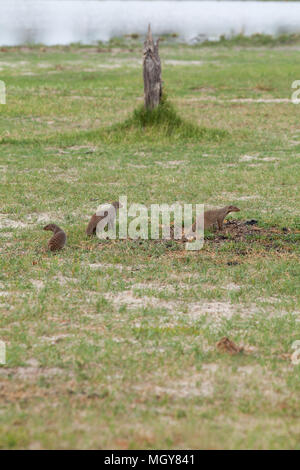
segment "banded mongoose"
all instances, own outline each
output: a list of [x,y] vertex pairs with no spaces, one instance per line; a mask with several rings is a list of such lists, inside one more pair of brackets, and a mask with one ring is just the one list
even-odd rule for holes
[[[215,225],[217,225],[220,231],[223,227],[223,222],[226,216],[231,212],[238,212],[241,210],[235,206],[230,205],[219,209],[209,210],[204,212],[204,230],[206,230],[214,226]],[[195,222],[192,226],[192,230],[195,232],[196,228],[196,224]]]
[[235,344],[234,342],[227,337],[224,337],[216,343],[216,345],[217,349],[221,352],[227,352],[230,354],[235,354],[242,353],[244,350],[244,348]]
[[59,227],[55,224],[47,224],[43,229],[45,230],[54,232],[53,236],[51,238],[48,243],[48,246],[51,251],[56,251],[60,250],[65,246],[67,238],[66,233]]
[[[95,235],[96,231],[97,225],[103,218],[108,216],[108,211],[105,211],[103,216],[98,216],[95,212],[92,216],[89,222],[86,230],[86,234],[89,236]],[[116,201],[111,204],[115,209],[115,213],[114,211],[112,215],[114,217],[109,221],[113,221],[115,217],[116,212],[118,208],[122,207],[121,203],[117,201]]]

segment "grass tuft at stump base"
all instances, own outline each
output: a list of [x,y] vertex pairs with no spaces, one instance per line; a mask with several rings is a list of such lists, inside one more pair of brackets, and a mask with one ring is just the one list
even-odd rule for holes
[[148,110],[142,105],[133,112],[133,114],[122,123],[118,123],[106,131],[108,136],[121,139],[133,137],[137,138],[145,136],[148,138],[158,138],[171,137],[175,139],[197,139],[213,141],[223,139],[230,134],[226,131],[221,129],[202,127],[181,118],[177,113],[173,105],[164,96],[159,106],[152,110]]

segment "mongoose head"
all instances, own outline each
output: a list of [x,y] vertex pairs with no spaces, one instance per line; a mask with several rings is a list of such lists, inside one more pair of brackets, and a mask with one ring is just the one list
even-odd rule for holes
[[43,230],[52,231],[54,231],[57,227],[57,225],[53,224],[50,224],[46,225],[44,228],[43,226]]
[[111,204],[113,205],[115,209],[121,208],[124,206],[118,201],[116,201]]
[[227,213],[232,212],[238,212],[241,210],[235,206],[231,205],[229,206],[227,206]]

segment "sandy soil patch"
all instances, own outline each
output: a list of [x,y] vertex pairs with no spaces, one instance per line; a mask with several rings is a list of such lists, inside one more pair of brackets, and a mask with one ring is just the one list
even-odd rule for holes
[[215,320],[219,319],[221,320],[225,319],[229,319],[235,314],[240,313],[241,309],[238,305],[227,302],[217,302],[193,302],[189,304],[188,315],[194,320],[196,320],[203,315],[207,315]]
[[129,163],[128,166],[135,168],[142,169],[149,168],[145,165],[141,165]]
[[234,102],[249,103],[292,103],[291,99],[287,98],[268,98],[270,99],[260,98],[255,99],[253,98],[235,98],[237,99],[225,100],[222,101],[226,101]]
[[186,66],[193,65],[200,66],[204,64],[204,61],[196,60],[181,60],[167,59],[162,62],[167,65],[180,66]]
[[43,213],[36,213],[28,214],[26,218],[29,222],[34,223],[41,223],[45,224],[55,220],[55,221],[60,220],[59,215],[58,217],[58,212],[47,212]]
[[[172,292],[176,292],[176,290],[175,286],[169,284],[165,284],[157,282],[149,282],[145,283],[137,283],[133,285],[132,284],[132,289],[144,290],[151,289],[155,290],[158,292],[165,292],[167,291]],[[188,288],[183,284],[179,286],[182,288]],[[177,286],[178,288],[178,283]]]
[[[285,381],[282,377],[275,376],[269,371],[259,365],[243,366],[238,367],[236,371],[232,371],[232,367],[222,364],[211,363],[203,365],[201,371],[192,370],[188,373],[184,373],[184,377],[178,377],[176,380],[165,377],[163,386],[159,383],[155,384],[147,382],[133,387],[144,397],[151,395],[161,396],[165,394],[170,396],[176,399],[201,397],[205,398],[216,397],[220,392],[220,386],[230,380],[231,388],[231,400],[239,399],[253,396],[253,392],[261,394],[265,399],[275,403],[292,394],[287,388]],[[288,371],[291,366],[285,366],[285,371]]]
[[177,166],[186,164],[187,162],[183,160],[175,160],[173,161],[168,161],[164,162],[158,161],[155,162],[156,164],[161,166],[165,168],[175,167]]
[[213,101],[217,103],[231,103],[260,104],[258,103],[267,104],[281,103],[284,104],[290,104],[292,103],[291,99],[287,98],[271,98],[267,99],[261,98],[254,99],[256,98],[245,98],[223,99],[218,99],[217,97],[213,96],[199,96],[201,97],[187,98],[177,98],[177,100],[175,101],[194,102],[209,101]]
[[38,290],[42,289],[44,286],[44,282],[41,280],[31,280],[31,282],[33,286],[34,287]]
[[63,334],[58,334],[60,335],[55,335],[50,337],[46,337],[46,336],[41,337],[41,340],[45,342],[49,343],[53,345],[58,343],[62,341],[63,341],[63,339],[72,337],[75,335]]
[[38,63],[37,66],[38,68],[45,69],[53,67],[53,65],[49,63],[43,62],[42,63]]
[[11,238],[13,237],[13,233],[11,232],[0,232],[0,238]]
[[88,265],[91,269],[96,270],[109,269],[113,269],[111,268],[121,271],[126,270],[130,270],[130,267],[119,264],[101,263],[92,263]]
[[[229,302],[213,302],[199,301],[195,302],[177,301],[167,301],[154,296],[138,296],[133,292],[134,288],[117,293],[107,293],[103,296],[112,302],[117,309],[124,305],[130,308],[143,308],[148,307],[165,309],[171,315],[164,317],[163,322],[167,322],[170,326],[174,326],[178,320],[186,320],[193,323],[205,315],[208,322],[213,322],[215,327],[219,327],[222,323],[224,319],[230,319],[233,315],[238,314],[244,317],[248,317],[257,311],[255,306],[251,306],[247,308],[237,304],[233,304]],[[141,325],[137,322],[135,326],[138,327]]]
[[0,61],[0,66],[15,68],[22,67],[26,65],[28,65],[29,62],[27,61],[13,61],[15,62]]
[[36,76],[40,75],[38,73],[30,72],[24,72],[19,75],[24,76]]
[[5,228],[27,228],[28,226],[28,224],[8,218],[6,214],[0,214],[0,229]]
[[230,283],[225,286],[222,288],[230,291],[237,291],[241,289],[241,286],[238,285],[234,283]]
[[259,162],[274,162],[279,161],[279,159],[274,157],[260,157],[257,155],[244,155],[240,157],[239,161],[242,162],[256,161]]
[[6,291],[0,291],[0,297],[8,297],[10,294],[10,292]]
[[128,290],[118,293],[107,293],[103,296],[108,300],[112,301],[114,305],[118,308],[125,305],[131,308],[142,308],[150,306],[156,308],[164,308],[168,310],[173,312],[175,307],[177,306],[175,302],[167,301],[154,297],[146,296],[141,297],[135,296],[132,290]]
[[37,365],[28,365],[27,367],[5,368],[0,368],[0,377],[8,377],[10,376],[16,379],[27,381],[31,381],[43,376],[50,378],[65,374],[64,373],[63,369],[57,368],[56,367],[50,368],[41,368]]
[[258,159],[258,156],[256,155],[244,155],[240,157],[239,161],[242,162],[246,162],[256,160]]
[[295,146],[300,145],[300,141],[296,140],[293,140],[289,141],[289,144],[293,146]]
[[246,200],[259,199],[262,197],[258,195],[250,195],[252,196],[248,195],[250,196],[245,196],[235,197],[236,200],[242,200],[240,201]]

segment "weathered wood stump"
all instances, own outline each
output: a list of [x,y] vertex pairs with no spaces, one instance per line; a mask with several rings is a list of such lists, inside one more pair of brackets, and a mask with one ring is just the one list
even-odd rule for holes
[[145,108],[150,110],[158,106],[161,100],[162,94],[161,66],[161,63],[158,50],[159,38],[155,44],[153,40],[150,24],[148,30],[148,34],[144,44],[143,74],[144,82],[144,96]]

